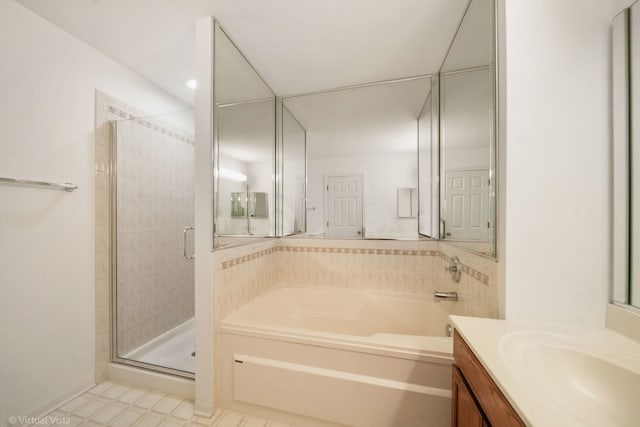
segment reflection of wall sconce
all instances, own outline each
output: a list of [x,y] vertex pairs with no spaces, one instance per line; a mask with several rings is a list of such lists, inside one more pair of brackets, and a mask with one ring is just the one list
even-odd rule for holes
[[247,176],[241,173],[231,170],[223,168],[219,168],[219,177],[227,179],[232,181],[239,182],[243,182],[247,181]]

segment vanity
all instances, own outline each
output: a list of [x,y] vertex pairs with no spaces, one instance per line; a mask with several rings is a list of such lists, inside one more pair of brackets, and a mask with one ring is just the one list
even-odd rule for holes
[[452,368],[452,426],[475,426],[479,427],[488,426],[521,426],[525,425],[468,345],[457,330],[454,333],[454,364]]
[[452,426],[533,426],[537,427],[568,426],[637,426],[640,415],[638,400],[640,393],[640,343],[610,329],[600,328],[586,328],[556,324],[530,323],[456,316],[450,316],[455,329],[454,344]]

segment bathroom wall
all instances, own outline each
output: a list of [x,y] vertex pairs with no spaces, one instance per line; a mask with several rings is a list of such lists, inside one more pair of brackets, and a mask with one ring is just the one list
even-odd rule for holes
[[[363,222],[365,229],[365,236],[373,238],[417,237],[417,218],[397,218],[397,189],[403,187],[417,187],[417,152],[410,153],[390,153],[377,155],[330,158],[308,159],[308,209],[316,209],[307,212],[308,227],[307,232],[311,234],[324,233],[324,197],[325,187],[324,178],[328,175],[363,175]],[[383,172],[389,170],[395,171],[392,175]]]
[[0,52],[3,64],[0,68],[0,128],[3,132],[0,147],[0,176],[59,181],[73,181],[80,188],[71,193],[36,188],[0,186],[0,317],[0,334],[2,341],[0,374],[0,426],[6,426],[8,416],[40,414],[50,407],[93,384],[96,322],[106,325],[108,318],[95,319],[94,297],[104,300],[109,294],[94,294],[94,283],[107,283],[104,275],[95,276],[95,243],[104,243],[105,229],[96,227],[94,220],[95,187],[101,183],[94,179],[94,89],[100,88],[151,112],[184,109],[184,105],[163,93],[137,75],[12,1],[2,1],[0,5]]
[[[187,131],[175,128],[160,119],[124,119],[120,117],[117,127],[117,273],[118,355],[122,356],[193,317],[194,313],[194,285],[193,262],[183,258],[183,228],[194,224],[193,181],[193,138]],[[130,115],[120,110],[113,116]]]
[[610,22],[613,16],[612,2],[596,0],[532,0],[504,1],[500,3],[502,18],[502,89],[505,101],[500,118],[505,127],[499,150],[506,154],[499,171],[503,185],[498,191],[503,202],[498,218],[503,221],[501,265],[505,286],[506,319],[570,323],[591,326],[603,326],[610,279],[610,137],[609,98]]

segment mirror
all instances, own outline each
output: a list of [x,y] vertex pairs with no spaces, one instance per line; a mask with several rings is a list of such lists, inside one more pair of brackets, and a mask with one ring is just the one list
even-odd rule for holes
[[307,170],[306,157],[306,130],[284,104],[280,101],[281,121],[281,172],[280,181],[281,209],[280,214],[282,219],[279,236],[286,236],[306,232],[306,188],[307,184],[306,177]]
[[418,118],[418,167],[419,175],[418,196],[419,212],[418,210],[419,234],[439,240],[439,220],[440,216],[439,193],[439,157],[438,114],[439,110],[438,101],[439,94],[438,89],[438,77],[434,76],[427,98]]
[[636,83],[640,80],[640,46],[630,41],[640,39],[640,4],[636,3],[615,17],[612,24],[612,78],[613,136],[612,143],[613,169],[613,300],[617,303],[640,307],[640,167],[640,150],[634,149],[640,142],[640,84]]
[[[415,203],[407,216],[398,214],[398,188],[414,189],[418,188],[417,121],[431,90],[432,82],[430,75],[388,83],[368,85],[284,98],[283,107],[299,126],[297,130],[299,141],[306,134],[307,172],[306,236],[340,238],[353,238],[418,239],[417,195],[408,198]],[[292,194],[302,193],[302,179],[295,181],[285,175],[284,182]],[[304,208],[290,201],[288,209],[296,212]],[[286,154],[287,138],[285,134],[284,142]],[[296,177],[301,177],[300,165]]]
[[418,218],[418,188],[399,188],[397,191],[397,200],[398,218]]
[[[219,237],[275,236],[275,213],[273,209],[275,197],[274,177],[275,171],[275,123],[276,101],[273,93],[229,38],[222,28],[216,23],[215,34],[215,110],[216,132],[214,146],[215,181],[214,186],[215,229],[214,247],[220,247],[222,241]],[[225,238],[225,245],[231,241]]]
[[494,0],[471,0],[460,27],[451,46],[441,70],[439,99],[440,105],[440,238],[488,256],[495,256],[496,205],[495,196],[495,110],[495,43]]

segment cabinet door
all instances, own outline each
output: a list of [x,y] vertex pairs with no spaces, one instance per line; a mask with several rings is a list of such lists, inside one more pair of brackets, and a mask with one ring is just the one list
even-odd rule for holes
[[466,384],[457,366],[453,365],[452,374],[452,414],[451,419],[452,423],[452,427],[479,427],[488,426],[470,390]]

